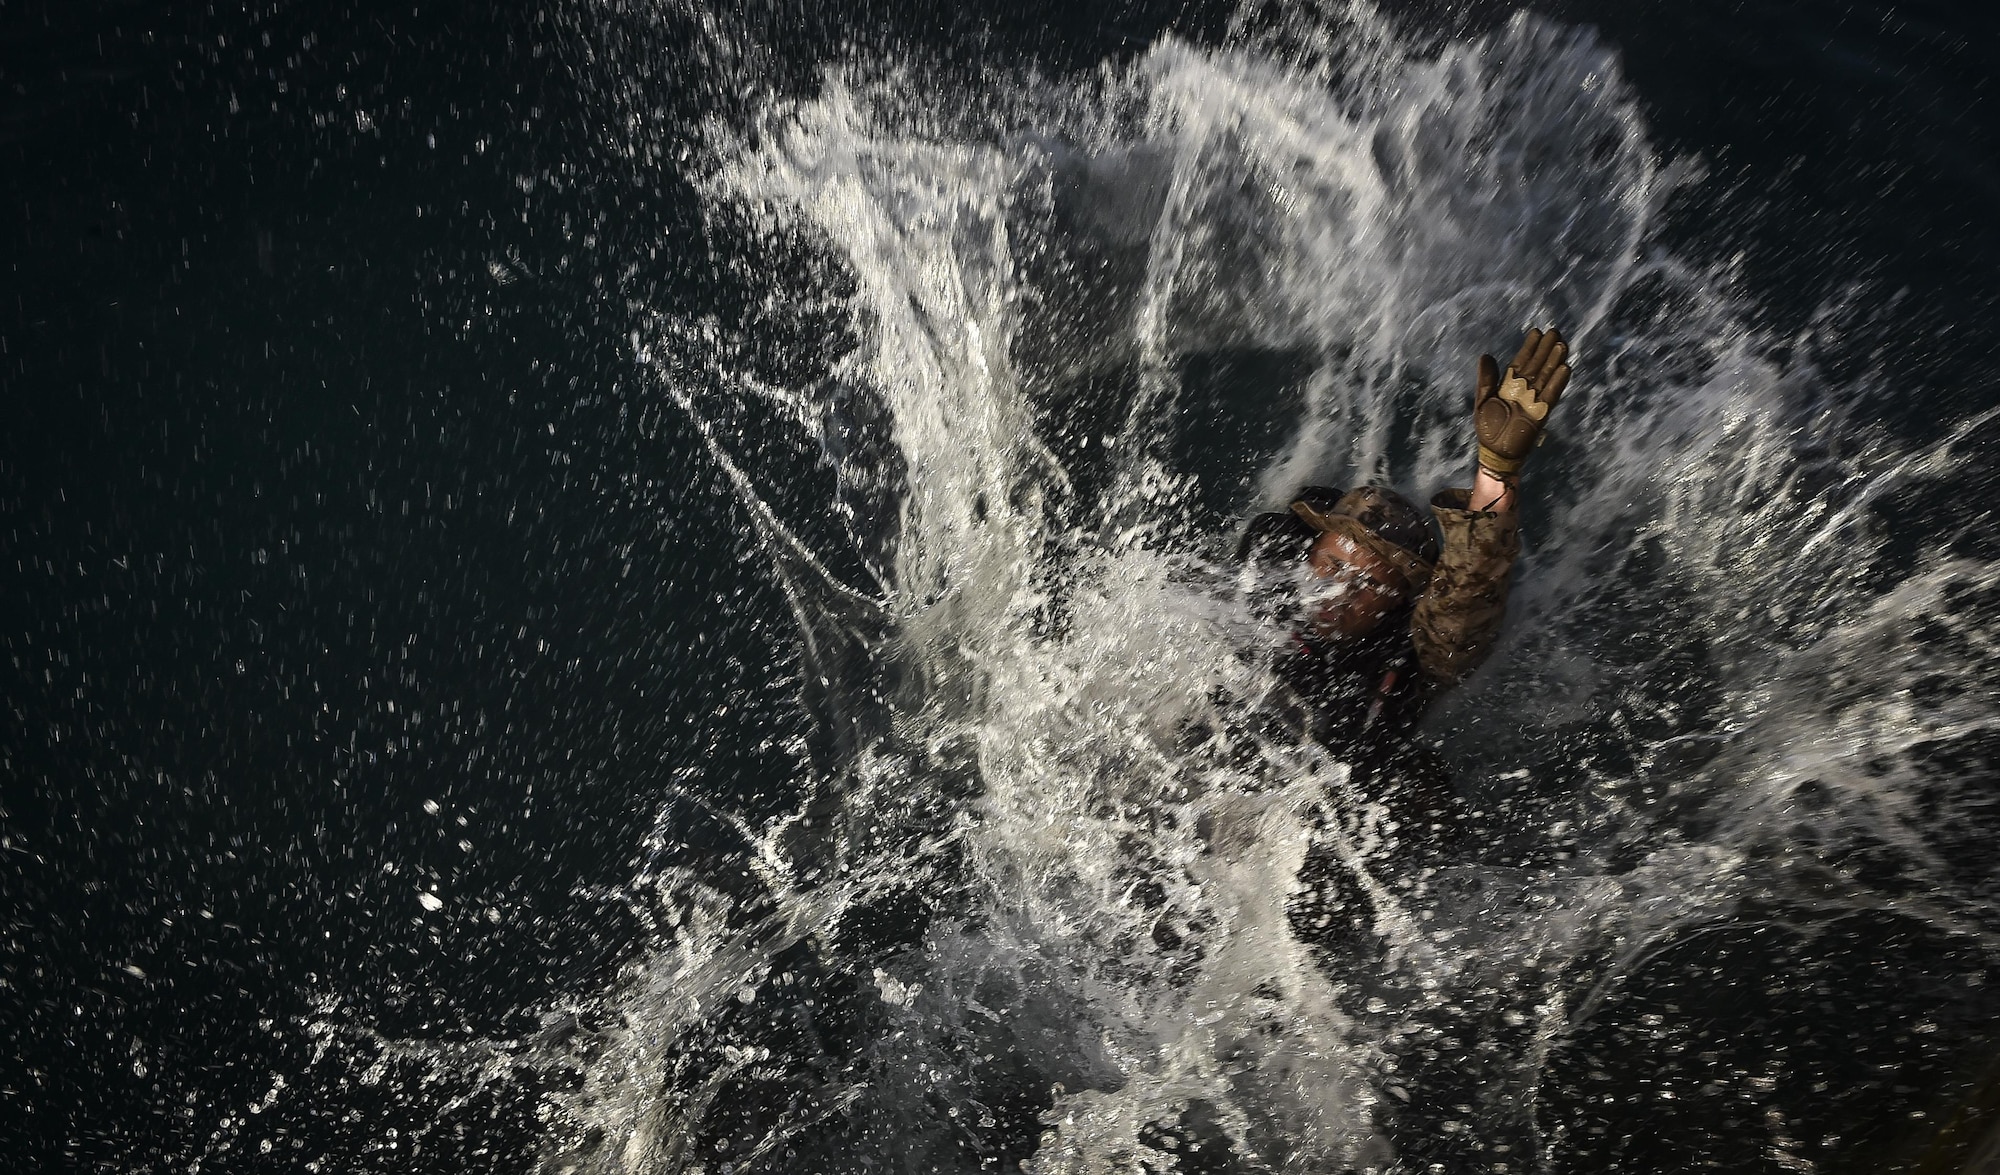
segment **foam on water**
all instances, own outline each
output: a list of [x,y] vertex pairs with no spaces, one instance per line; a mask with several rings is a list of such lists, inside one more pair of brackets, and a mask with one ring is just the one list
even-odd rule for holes
[[[656,938],[614,988],[548,1011],[544,1035],[434,1064],[542,1074],[546,1168],[592,1172],[982,1170],[1021,1160],[1033,1172],[1393,1170],[1411,1129],[1454,1137],[1490,1171],[1561,1168],[1565,1139],[1541,1100],[1549,1061],[1626,976],[1685,931],[1745,908],[1888,909],[1982,942],[1992,935],[1990,870],[1968,869],[1935,829],[1991,815],[1925,752],[1993,730],[1992,565],[1887,554],[1871,501],[1955,475],[1974,425],[1920,455],[1870,440],[1869,383],[1833,387],[1810,364],[1811,342],[1754,332],[1728,276],[1682,262],[1659,241],[1661,209],[1691,173],[1659,160],[1610,51],[1586,33],[1520,17],[1489,37],[1418,53],[1362,10],[1237,36],[1228,50],[1165,41],[1127,66],[1074,82],[994,78],[979,100],[835,72],[812,101],[767,109],[754,134],[723,131],[706,198],[772,236],[837,260],[858,344],[818,386],[774,390],[734,367],[710,326],[661,318],[634,339],[634,355],[721,461],[798,613],[812,675],[844,729],[804,811],[766,828],[734,820],[742,852],[711,867],[650,867],[626,893]],[[1503,648],[1431,723],[1474,806],[1516,814],[1479,857],[1400,877],[1379,850],[1385,817],[1330,754],[1275,744],[1227,754],[1198,738],[1272,688],[1255,651],[1275,641],[1217,562],[1235,518],[1307,481],[1387,480],[1417,493],[1464,479],[1472,360],[1546,321],[1572,335],[1579,375],[1532,473],[1526,554]],[[773,508],[718,419],[730,396],[776,401],[837,463],[855,546],[885,582],[847,586]],[[1300,943],[1290,910],[1308,852],[1329,853],[1354,873],[1386,945],[1341,961]],[[1234,402],[1265,397],[1283,427],[1254,454],[1211,423]],[[1194,356],[1282,357],[1276,387],[1195,379]],[[1420,1052],[1456,1035],[1461,1104]],[[748,870],[763,896],[732,901],[720,874]],[[1902,884],[1863,882],[1887,858]]]

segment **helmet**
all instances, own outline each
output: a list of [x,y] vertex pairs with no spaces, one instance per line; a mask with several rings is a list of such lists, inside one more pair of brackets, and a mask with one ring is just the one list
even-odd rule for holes
[[1428,516],[1396,491],[1382,486],[1366,485],[1343,492],[1320,486],[1306,486],[1291,504],[1291,512],[1319,532],[1344,534],[1379,555],[1399,572],[1409,595],[1419,595],[1429,582],[1440,547]]

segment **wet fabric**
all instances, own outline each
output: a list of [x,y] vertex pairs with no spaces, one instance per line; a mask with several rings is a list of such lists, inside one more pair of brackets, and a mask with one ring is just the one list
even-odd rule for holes
[[[1448,489],[1436,495],[1430,505],[1444,538],[1430,583],[1414,605],[1389,616],[1370,634],[1346,640],[1327,639],[1301,627],[1275,659],[1274,669],[1295,695],[1301,729],[1337,752],[1356,751],[1405,735],[1421,718],[1439,692],[1464,680],[1490,655],[1502,626],[1513,565],[1520,549],[1515,515],[1469,509],[1468,489]],[[1238,558],[1275,571],[1304,564],[1318,532],[1292,514],[1270,513],[1254,518],[1239,545]],[[1269,619],[1298,611],[1297,595],[1279,584],[1258,603]]]
[[[1262,737],[1300,737],[1316,742],[1350,765],[1352,795],[1317,814],[1322,833],[1368,849],[1368,869],[1392,886],[1420,876],[1424,864],[1444,852],[1465,826],[1463,807],[1443,760],[1411,733],[1439,694],[1464,680],[1490,655],[1502,625],[1512,568],[1520,546],[1515,516],[1469,509],[1469,490],[1448,489],[1430,503],[1443,537],[1434,574],[1419,599],[1359,638],[1329,639],[1299,623],[1272,663],[1282,688],[1262,712],[1247,719]],[[1373,909],[1350,871],[1323,842],[1307,859],[1291,911],[1295,930],[1304,941],[1348,951],[1372,935]],[[1270,572],[1298,571],[1320,533],[1295,515],[1271,513],[1254,518],[1238,548],[1238,559]],[[1293,576],[1272,575],[1255,603],[1268,619],[1298,621],[1301,608]]]
[[1408,634],[1424,674],[1441,686],[1460,682],[1488,658],[1501,627],[1513,565],[1520,549],[1516,514],[1470,510],[1468,489],[1447,489],[1434,497],[1431,507],[1443,533],[1442,551],[1427,589],[1415,607]]
[[[1361,486],[1340,495],[1323,487],[1307,487],[1292,501],[1290,509],[1321,534],[1338,533],[1368,549],[1398,573],[1402,590],[1415,596],[1427,588],[1438,554],[1438,543],[1432,523],[1418,508],[1393,491],[1379,486]],[[1326,497],[1337,498],[1330,511],[1323,503]]]

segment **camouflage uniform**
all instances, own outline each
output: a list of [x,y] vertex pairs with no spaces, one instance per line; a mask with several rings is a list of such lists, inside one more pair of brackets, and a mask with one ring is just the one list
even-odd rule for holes
[[1490,653],[1504,615],[1511,572],[1519,550],[1518,525],[1514,514],[1469,509],[1469,489],[1449,489],[1436,495],[1430,505],[1443,533],[1442,551],[1429,585],[1414,609],[1410,627],[1411,641],[1423,672],[1439,686],[1456,685],[1480,665]]
[[[1519,541],[1514,515],[1469,509],[1469,490],[1452,488],[1436,495],[1430,505],[1443,537],[1428,584],[1416,600],[1360,638],[1321,638],[1303,624],[1295,585],[1319,532],[1292,513],[1260,515],[1246,532],[1237,557],[1279,574],[1267,575],[1254,600],[1267,616],[1290,620],[1296,627],[1272,665],[1282,685],[1271,705],[1241,717],[1239,732],[1284,742],[1308,738],[1348,763],[1355,803],[1339,800],[1318,813],[1319,821],[1343,826],[1353,844],[1371,843],[1371,871],[1392,887],[1410,886],[1467,827],[1465,812],[1443,763],[1432,750],[1410,735],[1437,696],[1470,675],[1489,655],[1498,636]],[[1376,939],[1371,904],[1323,843],[1305,861],[1291,908],[1294,930],[1303,941],[1343,951]],[[1340,496],[1337,490],[1307,489],[1327,502]]]
[[[1302,628],[1275,660],[1276,671],[1291,695],[1284,706],[1292,723],[1316,740],[1360,760],[1375,759],[1386,744],[1403,740],[1439,693],[1469,676],[1489,656],[1502,624],[1512,567],[1520,548],[1515,515],[1469,509],[1469,490],[1452,488],[1435,495],[1431,505],[1444,539],[1430,581],[1419,598],[1361,638],[1330,641]],[[1254,520],[1238,554],[1268,568],[1302,565],[1319,533],[1290,514],[1265,514]],[[1265,603],[1279,612],[1296,610],[1297,601],[1287,593]]]

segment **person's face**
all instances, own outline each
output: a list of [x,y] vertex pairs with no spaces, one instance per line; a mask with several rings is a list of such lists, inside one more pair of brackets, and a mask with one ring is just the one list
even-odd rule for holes
[[1395,569],[1374,552],[1344,535],[1332,533],[1321,535],[1310,552],[1311,591],[1306,614],[1315,630],[1327,637],[1358,637],[1372,630],[1405,602],[1405,593],[1394,585],[1398,580]]

